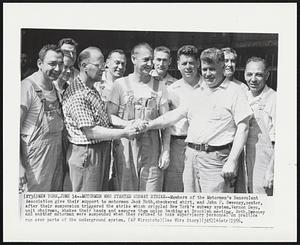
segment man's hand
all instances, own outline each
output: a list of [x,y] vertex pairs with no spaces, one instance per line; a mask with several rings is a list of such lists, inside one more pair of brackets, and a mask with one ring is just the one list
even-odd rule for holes
[[170,156],[169,151],[166,150],[162,152],[160,156],[159,163],[158,167],[163,170],[167,169],[169,165],[170,161]]
[[269,169],[267,169],[267,170],[264,177],[263,187],[266,189],[271,189],[273,187],[274,177],[274,171],[273,171]]
[[130,139],[134,138],[137,134],[138,133],[136,128],[134,127],[132,126],[134,125],[129,125],[123,129],[124,131],[124,137],[128,139]]
[[148,122],[144,120],[138,119],[134,121],[133,122],[130,126],[134,127],[138,132],[145,132],[146,130],[146,128],[148,124]]
[[21,166],[20,165],[19,172],[19,192],[20,194],[26,191],[27,177],[26,179],[25,169]]
[[228,181],[232,182],[236,176],[237,174],[237,163],[238,162],[234,161],[228,159],[226,163],[224,165],[222,170],[221,175],[226,181]]

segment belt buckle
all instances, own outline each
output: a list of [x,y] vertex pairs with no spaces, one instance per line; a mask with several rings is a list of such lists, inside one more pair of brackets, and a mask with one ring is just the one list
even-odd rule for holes
[[204,144],[204,151],[207,152],[208,152],[208,144],[206,144],[208,143]]

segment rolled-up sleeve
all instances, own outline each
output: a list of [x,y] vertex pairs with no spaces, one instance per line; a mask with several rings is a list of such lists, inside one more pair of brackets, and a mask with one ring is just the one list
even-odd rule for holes
[[232,106],[233,117],[236,124],[236,125],[245,119],[248,118],[250,119],[253,115],[253,112],[250,106],[246,96],[244,92],[243,92],[241,88],[238,88],[240,89],[236,92],[234,102]]

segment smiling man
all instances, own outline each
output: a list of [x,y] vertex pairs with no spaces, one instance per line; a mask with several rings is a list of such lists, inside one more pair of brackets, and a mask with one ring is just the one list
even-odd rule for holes
[[241,86],[244,91],[246,92],[250,89],[245,84],[235,78],[234,76],[236,69],[237,59],[237,55],[236,51],[232,48],[228,47],[222,49],[222,50],[224,53],[225,65],[224,74],[229,80],[234,82]]
[[115,49],[115,50],[110,51],[106,61],[106,69],[103,74],[102,77],[101,81],[97,81],[95,84],[95,88],[97,89],[101,96],[101,99],[107,103],[108,100],[112,89],[113,83],[114,83],[116,79],[123,77],[124,73],[125,73],[127,60],[126,61],[126,56],[123,50],[119,49]]
[[249,189],[250,193],[263,193],[269,195],[273,195],[274,167],[274,156],[275,134],[276,104],[276,93],[273,89],[269,88],[266,84],[269,74],[266,62],[264,59],[257,57],[252,57],[247,60],[244,76],[250,90],[247,94],[250,105],[254,113],[254,116],[250,122],[250,127],[246,147],[246,152],[248,179]]
[[[153,50],[149,44],[145,43],[140,43],[133,48],[131,54],[131,60],[134,67],[134,72],[125,77],[119,79],[114,82],[108,105],[108,111],[111,117],[111,121],[114,126],[122,128],[132,124],[137,125],[142,120],[148,121],[154,119],[168,111],[168,99],[166,85],[155,79],[150,75],[153,65]],[[127,191],[162,191],[163,171],[169,165],[169,146],[170,136],[166,130],[162,130],[162,136],[161,138],[159,130],[152,130],[142,133],[131,139],[122,139],[119,141],[114,141],[114,162],[116,178],[116,190]],[[161,139],[163,146],[161,150]]]
[[107,185],[109,170],[107,167],[110,163],[111,153],[111,140],[123,137],[129,137],[135,135],[135,129],[128,127],[121,129],[111,129],[108,116],[105,109],[104,103],[93,84],[100,79],[105,67],[103,54],[99,48],[95,47],[90,47],[83,50],[79,55],[78,60],[78,64],[80,68],[80,73],[70,85],[65,92],[63,99],[63,110],[65,118],[66,127],[68,131],[68,138],[70,142],[67,153],[67,160],[70,170],[70,177],[72,185],[72,191],[102,191]]
[[181,119],[187,117],[189,124],[186,141],[188,146],[185,153],[185,166],[191,166],[193,171],[190,178],[194,180],[188,192],[204,192],[208,193],[227,192],[233,192],[232,183],[236,175],[238,158],[242,150],[247,138],[249,123],[252,113],[245,94],[240,86],[224,77],[224,54],[221,50],[214,48],[210,48],[203,51],[200,56],[203,81],[198,89],[195,90],[189,101],[181,105],[176,109],[165,114],[155,120],[149,122],[147,129],[160,128],[170,126]]
[[77,48],[78,44],[77,43],[74,39],[70,38],[64,38],[60,40],[59,39],[58,46],[61,50],[63,53],[63,60],[64,64],[63,69],[60,75],[56,81],[54,81],[54,83],[56,87],[59,92],[59,96],[62,98],[63,94],[65,90],[75,78],[79,73],[79,72],[74,66],[77,56]]
[[[167,192],[182,192],[184,189],[187,193],[190,188],[192,179],[190,177],[191,166],[184,166],[184,162],[186,145],[185,141],[188,129],[188,122],[185,117],[170,128],[171,137],[170,146],[170,166],[165,170],[164,177],[164,186],[163,190]],[[192,93],[200,84],[200,77],[199,70],[200,62],[197,48],[192,45],[183,45],[177,52],[177,61],[178,69],[183,77],[176,81],[168,87],[169,99],[169,107],[172,109],[178,108],[184,101],[189,99]]]
[[63,67],[63,57],[62,53],[56,45],[46,45],[39,51],[39,58],[37,61],[38,71],[34,73],[21,82],[21,103],[20,132],[21,154],[20,158],[21,162],[20,167],[20,187],[26,183],[28,190],[37,192],[42,191],[61,191],[63,174],[62,170],[63,164],[62,139],[63,121],[61,107],[58,100],[57,94],[52,82],[57,79],[61,72]]
[[154,57],[153,62],[154,66],[154,70],[151,71],[151,75],[162,82],[163,83],[167,85],[170,85],[177,80],[177,79],[171,76],[168,72],[169,66],[170,66],[172,61],[171,57],[171,53],[170,49],[164,46],[159,46],[154,49]]

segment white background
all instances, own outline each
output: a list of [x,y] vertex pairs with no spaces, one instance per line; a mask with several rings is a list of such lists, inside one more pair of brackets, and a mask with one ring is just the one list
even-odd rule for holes
[[[3,241],[292,241],[296,240],[296,172],[296,73],[296,3],[284,4],[277,3],[265,4],[258,3],[246,4],[231,3],[227,4],[190,4],[176,3],[160,4],[132,3],[100,4],[89,3],[67,4],[52,3],[40,4],[3,4],[4,21],[3,44],[3,89],[3,130],[4,134],[3,150],[4,154],[3,165],[3,226]],[[277,119],[277,131],[275,165],[275,186],[274,196],[268,204],[274,215],[271,220],[274,228],[187,227],[153,226],[83,224],[32,224],[20,222],[18,212],[19,115],[20,89],[20,40],[21,28],[85,29],[102,30],[134,30],[167,31],[214,32],[236,32],[279,33]]]

